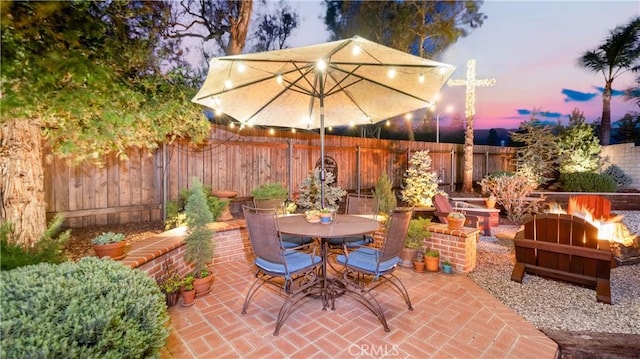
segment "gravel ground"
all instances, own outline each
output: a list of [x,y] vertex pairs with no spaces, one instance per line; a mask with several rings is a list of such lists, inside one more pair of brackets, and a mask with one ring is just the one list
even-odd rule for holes
[[[476,269],[468,275],[472,280],[540,329],[551,329],[569,331],[640,334],[640,264],[619,266],[611,270],[611,283],[612,305],[596,302],[594,290],[526,274],[522,284],[510,280],[515,258],[512,239],[517,227],[511,226],[499,226],[494,233],[494,237],[481,237],[478,246],[478,261]],[[640,211],[618,211],[617,214],[624,215],[623,221],[633,233],[640,233]]]

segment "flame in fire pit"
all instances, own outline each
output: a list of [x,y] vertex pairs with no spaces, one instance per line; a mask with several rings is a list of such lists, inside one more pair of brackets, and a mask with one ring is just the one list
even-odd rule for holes
[[584,219],[598,228],[598,239],[620,243],[626,246],[631,246],[637,234],[631,233],[627,226],[621,221],[623,216],[619,215],[609,218],[602,218],[596,219],[590,209],[585,206],[579,204],[571,198],[569,198],[570,203],[568,207],[572,209],[572,213],[567,213],[558,203],[550,203],[547,213],[558,214],[569,214]]

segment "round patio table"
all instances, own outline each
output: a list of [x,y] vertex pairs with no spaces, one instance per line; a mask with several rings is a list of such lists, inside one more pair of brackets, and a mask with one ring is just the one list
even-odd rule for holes
[[324,309],[325,311],[331,302],[331,310],[335,309],[333,300],[337,293],[335,280],[329,280],[327,276],[328,239],[345,237],[375,232],[380,227],[381,223],[376,220],[370,215],[336,215],[333,221],[329,224],[315,223],[310,223],[306,221],[304,215],[290,215],[277,218],[280,232],[298,236],[317,238],[321,239],[322,275],[321,295]]

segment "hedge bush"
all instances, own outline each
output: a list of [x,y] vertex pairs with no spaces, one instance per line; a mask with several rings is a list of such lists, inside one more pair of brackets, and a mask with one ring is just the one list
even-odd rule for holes
[[560,175],[560,179],[564,191],[571,192],[615,192],[617,187],[616,181],[608,175],[590,172],[577,172],[575,173],[565,173]]
[[164,297],[155,282],[144,273],[130,268],[111,260],[86,257],[77,262],[67,262],[57,265],[45,263],[23,267],[4,272],[0,284],[0,302],[3,317],[0,326],[1,358],[139,358],[158,357],[168,338],[168,315]]
[[625,173],[623,169],[618,166],[614,164],[610,164],[601,174],[606,175],[614,179],[614,180],[619,187],[629,185],[633,182],[633,179]]

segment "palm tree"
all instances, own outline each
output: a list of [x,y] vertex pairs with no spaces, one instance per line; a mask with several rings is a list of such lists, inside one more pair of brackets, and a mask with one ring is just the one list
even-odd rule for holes
[[627,26],[617,26],[599,47],[594,50],[585,52],[579,59],[579,64],[583,67],[594,72],[601,72],[605,80],[605,85],[603,93],[603,107],[601,123],[600,143],[607,146],[610,142],[611,118],[611,111],[612,83],[616,77],[629,70],[637,70],[640,66],[640,17],[635,17]]

